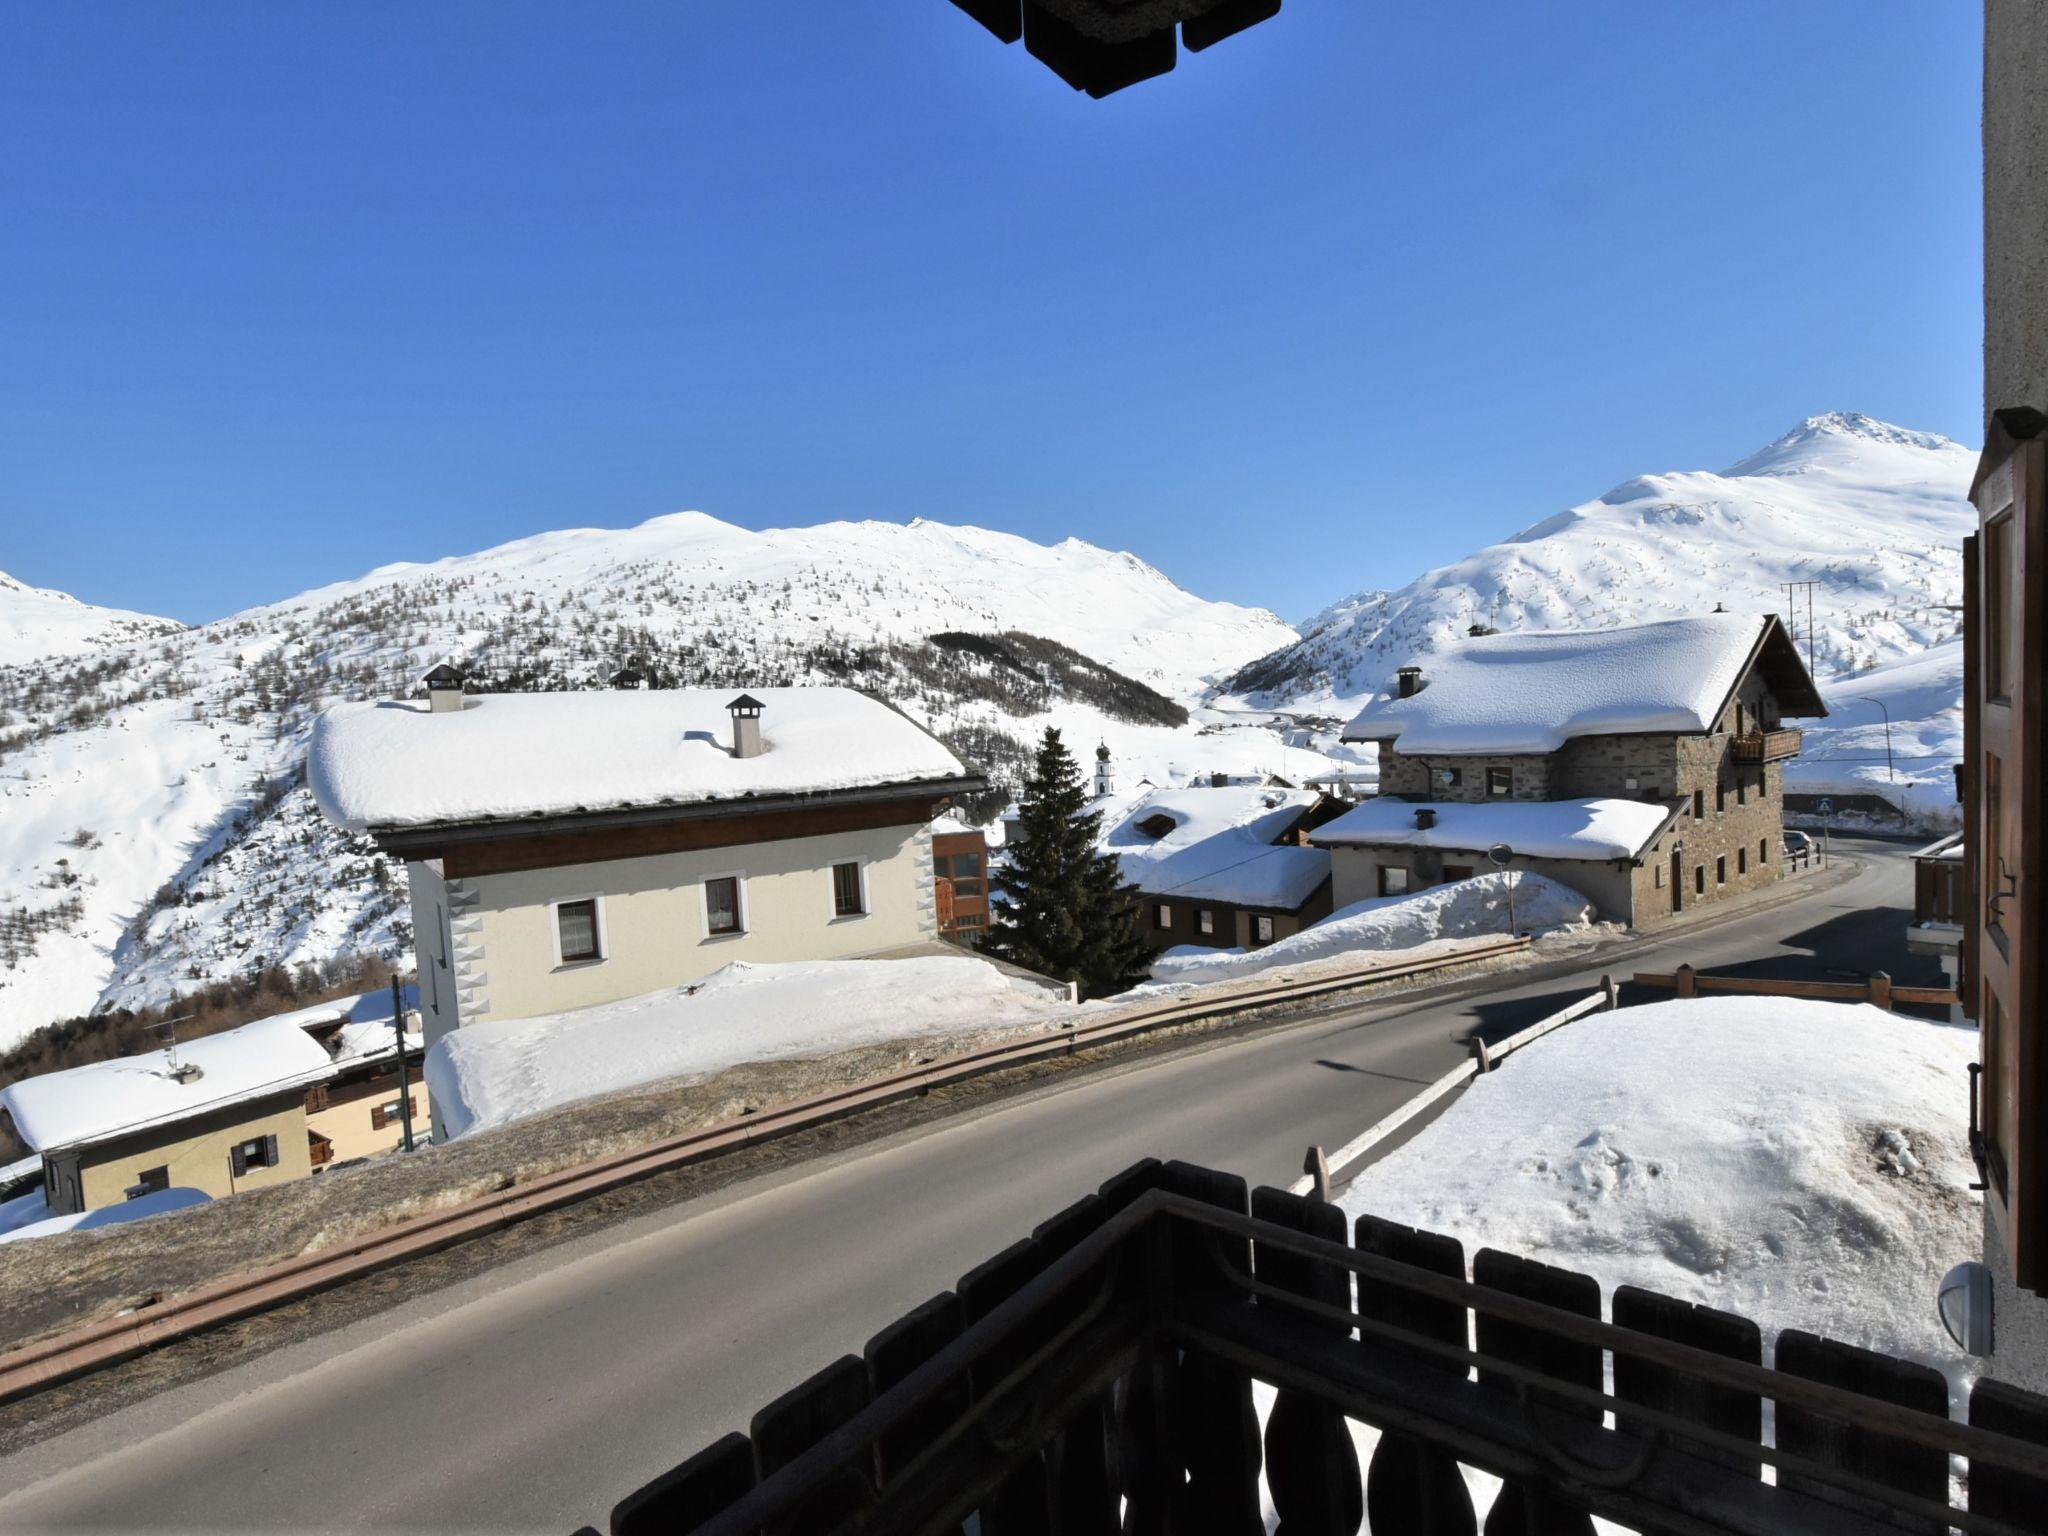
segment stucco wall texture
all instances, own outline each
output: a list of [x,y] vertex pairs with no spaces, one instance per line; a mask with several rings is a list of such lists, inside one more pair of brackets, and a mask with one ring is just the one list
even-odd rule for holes
[[2048,8],[2038,0],[1988,0],[1986,7],[1983,131],[1985,171],[1985,411],[2024,405],[2048,411],[2048,88]]

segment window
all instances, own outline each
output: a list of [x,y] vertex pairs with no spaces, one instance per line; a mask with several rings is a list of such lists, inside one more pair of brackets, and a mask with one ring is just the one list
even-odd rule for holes
[[1445,766],[1439,770],[1440,783],[1446,787],[1459,787],[1462,782],[1462,769],[1457,766]]
[[1747,734],[1747,724],[1744,703],[1739,699],[1734,704],[1735,734],[1740,735]]
[[1716,862],[1716,885],[1724,885],[1727,880],[1727,860],[1725,856],[1718,856]]
[[2009,694],[2011,632],[2009,592],[2013,517],[2008,513],[1985,523],[1982,538],[1983,554],[1981,584],[1983,603],[1983,688],[1985,699],[2004,700]]
[[133,1200],[149,1194],[166,1190],[170,1187],[167,1165],[138,1171],[135,1183],[124,1190],[124,1199]]
[[1704,864],[1695,866],[1695,894],[1704,895],[1706,887],[1706,870]]
[[1768,776],[1766,771],[1759,770],[1756,781],[1756,793],[1759,800],[1767,798],[1768,788]]
[[740,881],[738,876],[722,876],[706,880],[704,887],[706,931],[713,937],[736,935],[743,932],[743,918],[741,906]]
[[956,896],[977,898],[983,895],[982,873],[982,856],[977,853],[964,853],[935,859],[936,874],[951,879]]
[[1736,794],[1738,806],[1747,803],[1748,779],[1739,773],[1736,777]]
[[400,1100],[395,1098],[372,1106],[370,1120],[371,1130],[380,1131],[388,1125],[402,1122],[408,1112],[417,1114],[417,1104],[408,1092],[403,1110]]
[[1198,931],[1204,935],[1213,935],[1215,931],[1215,922],[1213,910],[1208,909],[1201,909],[1198,914]]
[[841,862],[832,867],[834,917],[844,918],[866,915],[866,906],[861,865],[857,862]]
[[277,1136],[267,1135],[242,1142],[233,1147],[230,1154],[231,1171],[234,1177],[244,1176],[250,1169],[277,1166],[279,1158]]
[[1254,942],[1261,945],[1273,942],[1275,933],[1273,917],[1264,915],[1254,916]]
[[1653,883],[1654,887],[1661,889],[1664,884],[1664,869],[1661,861],[1652,867],[1654,876]]
[[556,905],[556,919],[559,963],[566,965],[592,962],[602,959],[599,932],[598,903],[594,897],[561,902]]
[[1488,767],[1487,772],[1487,791],[1490,796],[1509,796],[1512,791],[1512,778],[1511,769],[1507,767]]
[[1378,881],[1379,895],[1384,896],[1406,894],[1410,888],[1410,876],[1407,868],[1396,866],[1380,866],[1378,870]]
[[1727,782],[1725,777],[1717,776],[1715,808],[1717,815],[1725,812],[1727,800]]
[[1474,866],[1453,864],[1445,864],[1443,868],[1443,883],[1453,883],[1472,879],[1475,875]]
[[1768,838],[1759,839],[1757,860],[1759,865],[1768,864]]
[[1692,800],[1692,816],[1695,821],[1704,820],[1704,790],[1694,789]]
[[1737,849],[1737,875],[1741,876],[1747,873],[1747,854],[1746,849]]
[[956,931],[977,930],[982,929],[985,925],[985,920],[981,914],[968,914],[957,916],[952,926]]
[[1161,902],[1156,904],[1155,913],[1155,926],[1163,930],[1172,928],[1172,909],[1169,903]]

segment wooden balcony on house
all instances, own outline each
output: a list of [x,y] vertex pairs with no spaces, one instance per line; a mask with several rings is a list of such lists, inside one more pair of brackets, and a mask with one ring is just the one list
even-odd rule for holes
[[1732,745],[1733,756],[1737,761],[1763,763],[1783,760],[1798,756],[1803,746],[1803,731],[1798,728],[1780,728],[1766,731],[1754,731],[1734,737]]
[[[1268,1496],[1286,1532],[1355,1533],[1370,1501],[1373,1530],[1438,1536],[1480,1529],[1465,1468],[1505,1480],[1485,1529],[1589,1533],[1594,1515],[1630,1531],[1738,1536],[1872,1536],[1905,1531],[2034,1532],[2048,1488],[2048,1399],[1985,1377],[1952,1418],[1947,1383],[1937,1371],[1787,1328],[1764,1365],[1764,1330],[1751,1320],[1624,1285],[1605,1300],[1593,1278],[1487,1249],[1467,1259],[1461,1243],[1320,1203],[1191,1165],[1150,1161],[1126,1171],[824,1370],[767,1403],[750,1422],[622,1500],[610,1514],[612,1536],[753,1536],[757,1533],[956,1533],[975,1514],[986,1532],[1257,1532]],[[1262,1434],[1254,1409],[1255,1381],[1278,1390]]]
[[334,1145],[332,1139],[319,1132],[308,1129],[309,1147],[309,1158],[311,1166],[317,1168],[330,1163],[334,1156]]

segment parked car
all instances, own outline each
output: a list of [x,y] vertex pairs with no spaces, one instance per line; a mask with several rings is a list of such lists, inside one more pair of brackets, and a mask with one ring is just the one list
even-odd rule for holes
[[1783,832],[1783,846],[1788,863],[1797,867],[1811,862],[1815,849],[1814,839],[1806,832],[1788,829]]

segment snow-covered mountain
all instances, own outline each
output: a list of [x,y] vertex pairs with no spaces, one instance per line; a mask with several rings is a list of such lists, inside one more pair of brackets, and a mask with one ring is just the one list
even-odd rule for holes
[[1787,617],[1806,649],[1806,595],[1789,605],[1782,583],[1813,581],[1814,665],[1821,679],[1908,657],[1960,631],[1961,538],[1976,525],[1966,494],[1976,455],[1946,438],[1839,412],[1813,418],[1722,473],[1691,471],[1641,476],[1392,591],[1364,592],[1334,605],[1304,625],[1303,639],[1239,670],[1220,692],[1250,705],[1346,714],[1386,687],[1394,670],[1412,656],[1454,643],[1475,622],[1507,629],[1555,629],[1622,624],[1712,611],[1777,612]]
[[627,529],[556,532],[429,564],[398,564],[200,627],[0,671],[0,1047],[44,1023],[107,1003],[141,1003],[267,965],[295,967],[407,942],[402,872],[319,818],[300,779],[305,736],[318,709],[335,700],[409,694],[427,664],[456,655],[486,687],[600,687],[629,662],[658,685],[850,682],[888,696],[996,775],[1013,774],[1044,724],[1060,724],[1080,752],[1106,739],[1126,776],[1176,782],[1194,772],[1267,768],[1305,773],[1327,761],[1250,718],[1189,718],[1186,707],[1233,669],[1297,637],[1272,613],[1194,598],[1138,558],[1070,540],[1052,547],[969,527],[866,522],[755,532],[686,512]]
[[0,570],[0,668],[33,663],[50,657],[65,656],[183,629],[176,621],[122,610],[89,605],[59,590],[30,587]]

